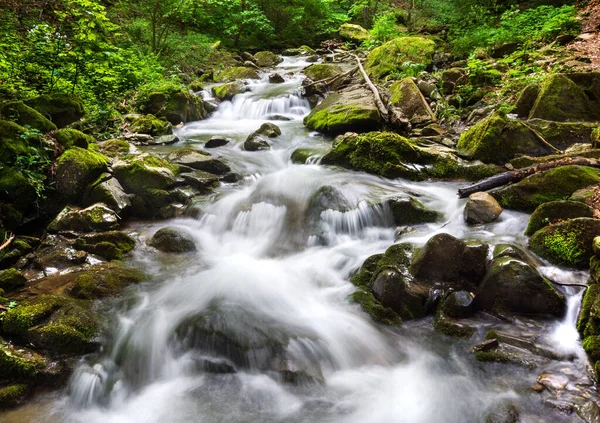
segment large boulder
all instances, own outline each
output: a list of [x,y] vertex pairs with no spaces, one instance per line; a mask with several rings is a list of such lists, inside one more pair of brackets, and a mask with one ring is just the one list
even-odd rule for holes
[[401,112],[403,116],[407,118],[413,126],[425,125],[436,121],[435,115],[431,109],[425,98],[415,83],[411,78],[406,78],[392,84],[389,89],[391,103]]
[[102,154],[93,152],[79,147],[72,147],[61,155],[57,162],[55,178],[57,191],[60,196],[68,201],[78,201],[83,194],[87,185],[93,182],[104,172],[107,170],[108,158]]
[[164,117],[158,118],[151,114],[142,115],[132,114],[125,116],[125,119],[128,124],[130,131],[134,133],[145,134],[153,136],[160,136],[170,134],[172,127],[171,123]]
[[214,174],[223,175],[231,171],[231,168],[224,162],[211,156],[207,153],[202,151],[190,148],[181,148],[183,149],[178,149],[170,153],[167,157],[167,161],[180,165],[189,167],[193,169],[200,170]]
[[0,372],[3,380],[20,380],[34,378],[46,365],[46,359],[42,356],[29,348],[17,347],[0,338]]
[[100,256],[108,260],[120,259],[134,248],[135,244],[135,240],[124,232],[116,231],[109,231],[107,232],[82,234],[74,241],[73,246],[78,249]]
[[178,168],[165,160],[157,156],[149,154],[141,155],[117,161],[113,166],[113,173],[127,193],[141,194],[148,189],[167,189],[176,183],[176,177],[179,173]]
[[410,196],[396,196],[386,200],[385,203],[390,210],[395,224],[400,226],[403,225],[410,225],[435,222],[440,219],[441,215],[436,211],[428,209],[418,200]]
[[164,117],[169,122],[174,125],[200,120],[208,116],[202,99],[186,90],[171,89],[158,92],[152,92],[145,98],[138,100],[138,106],[144,113],[151,114],[159,118]]
[[556,224],[544,227],[533,234],[529,241],[529,248],[538,255],[557,265],[579,268],[589,268],[590,258],[594,256],[593,245],[593,241],[595,237],[600,236],[600,220],[591,218],[582,217],[564,221]]
[[87,300],[103,298],[120,294],[127,286],[141,282],[147,278],[142,272],[134,269],[123,267],[120,263],[104,263],[96,265],[75,274],[74,281],[68,293],[75,298]]
[[413,257],[410,269],[411,273],[420,284],[430,287],[440,285],[447,288],[472,290],[483,278],[485,274],[489,247],[485,244],[474,241],[466,242],[445,233],[440,233],[432,237]]
[[21,126],[27,126],[43,133],[49,132],[56,129],[56,125],[49,120],[36,110],[28,106],[21,101],[13,101],[0,104],[0,118],[12,121]]
[[517,183],[489,192],[505,208],[533,212],[538,206],[546,202],[567,200],[576,190],[600,183],[600,171],[594,168],[581,166],[563,166],[529,176]]
[[282,62],[284,60],[280,56],[272,52],[268,51],[262,51],[255,54],[254,57],[256,64],[260,67],[271,67],[276,65]]
[[331,64],[312,64],[304,69],[303,72],[310,80],[314,81],[318,81],[333,77],[344,72],[340,66]]
[[9,268],[11,269],[0,270],[0,290],[10,291],[24,286],[26,282],[26,278],[22,275],[20,271],[14,268]]
[[163,252],[177,253],[194,252],[197,248],[193,236],[180,228],[171,226],[163,228],[157,231],[148,242],[149,245]]
[[424,37],[412,36],[410,37],[403,37],[394,39],[373,50],[367,57],[365,67],[368,74],[375,79],[382,79],[394,72],[400,71],[403,64],[407,62],[429,66],[432,62],[435,49],[435,42]]
[[83,199],[83,206],[89,206],[96,203],[103,203],[119,214],[121,214],[131,206],[131,196],[125,192],[118,180],[109,174],[103,174],[98,179],[88,186],[87,191]]
[[549,225],[573,218],[584,217],[593,218],[593,209],[585,203],[577,201],[566,201],[554,201],[543,204],[536,208],[530,218],[528,226],[525,232],[529,237],[539,230]]
[[91,136],[84,133],[78,130],[70,128],[64,128],[57,130],[54,134],[54,138],[63,146],[68,149],[74,146],[82,148],[87,149],[89,145],[95,142],[95,139]]
[[18,155],[26,155],[28,152],[28,142],[23,138],[27,132],[25,128],[13,122],[2,120],[0,120],[0,163],[7,164],[12,163]]
[[83,209],[77,209],[69,206],[65,207],[49,225],[47,230],[51,232],[73,231],[90,232],[99,232],[117,229],[119,226],[119,216],[104,204],[98,203]]
[[490,223],[498,219],[503,210],[499,203],[490,194],[483,192],[478,192],[470,195],[465,206],[464,213],[465,222],[472,224]]
[[236,80],[251,79],[260,79],[258,73],[254,69],[246,67],[230,67],[216,74],[214,77],[215,82],[231,82]]
[[577,328],[581,336],[582,341],[582,345],[594,367],[596,374],[600,371],[600,284],[594,282],[586,291],[582,303],[577,324]]
[[341,25],[338,32],[341,37],[346,40],[359,44],[368,39],[370,35],[369,34],[368,30],[359,25],[346,23]]
[[219,100],[223,101],[228,100],[232,100],[235,95],[243,93],[248,91],[248,87],[241,81],[234,81],[231,82],[212,87],[212,92],[215,97]]
[[[9,167],[0,165],[0,204],[6,206],[11,205],[18,210],[24,211],[31,207],[37,198],[37,194],[29,179],[21,172]],[[8,220],[5,212],[2,221],[6,224]],[[15,224],[20,223],[20,219],[13,219]]]
[[510,313],[537,314],[546,314],[558,316],[562,316],[566,308],[565,297],[531,265],[513,257],[504,256],[495,258],[492,262],[477,292],[476,303],[481,310],[499,314]]
[[26,102],[28,105],[36,110],[44,116],[49,118],[57,127],[61,128],[77,121],[82,118],[85,112],[81,98],[75,95],[69,94],[46,94],[33,99]]

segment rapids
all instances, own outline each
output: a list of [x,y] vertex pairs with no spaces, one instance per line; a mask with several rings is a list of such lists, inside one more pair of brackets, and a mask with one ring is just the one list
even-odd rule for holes
[[[469,228],[461,217],[465,201],[456,198],[456,183],[412,183],[322,166],[291,164],[290,155],[298,147],[309,147],[318,152],[326,151],[332,141],[305,129],[301,121],[311,108],[299,92],[301,77],[297,72],[307,64],[296,58],[286,58],[278,70],[287,77],[285,84],[273,85],[266,79],[249,82],[251,91],[222,104],[209,120],[191,123],[178,130],[181,145],[202,149],[204,142],[217,133],[232,138],[234,142],[210,152],[223,157],[244,180],[235,184],[224,184],[217,193],[200,200],[196,206],[204,211],[198,219],[180,218],[167,222],[137,223],[130,226],[144,241],[163,225],[183,226],[194,235],[199,252],[174,258],[139,244],[130,263],[153,275],[153,282],[130,289],[123,298],[102,303],[107,328],[102,351],[81,360],[65,392],[42,397],[26,406],[0,417],[3,422],[80,423],[224,422],[455,423],[484,422],[488,412],[508,401],[519,404],[522,422],[577,422],[577,416],[557,412],[530,389],[544,366],[534,370],[506,364],[478,363],[467,350],[477,341],[454,340],[433,332],[430,319],[407,323],[400,329],[379,326],[347,297],[355,290],[348,277],[372,254],[382,252],[397,239],[389,210],[377,203],[388,196],[404,192],[417,196],[424,204],[445,214],[445,222],[418,226],[400,238],[420,246],[436,233],[445,232],[461,238],[477,238],[493,244],[509,242],[525,246],[524,232],[528,216],[506,210],[497,223]],[[570,357],[548,366],[584,379],[586,362],[574,327],[582,292],[570,290],[569,313],[562,322],[524,320],[515,326],[542,334],[548,347]],[[241,147],[246,136],[276,114],[283,133],[268,151],[246,152]],[[309,205],[311,197],[323,186],[337,187],[350,211],[340,211],[332,208],[312,217]],[[545,266],[542,270],[561,282],[585,281],[585,275]],[[240,350],[224,356],[220,334],[227,334],[238,341]],[[491,319],[480,324],[477,340],[481,340],[489,326],[508,324]],[[210,326],[216,335],[197,329],[198,320]],[[155,147],[154,151],[168,151],[171,147]]]

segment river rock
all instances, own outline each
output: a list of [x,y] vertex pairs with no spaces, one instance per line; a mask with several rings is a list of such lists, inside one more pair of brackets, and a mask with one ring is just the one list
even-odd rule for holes
[[84,193],[86,186],[96,180],[101,174],[107,170],[108,158],[101,154],[77,147],[72,147],[61,155],[57,161],[55,181],[56,179],[56,188],[59,195],[66,200],[75,202],[79,201]]
[[194,169],[199,170],[219,175],[223,175],[231,171],[231,169],[227,164],[220,160],[212,157],[207,153],[190,148],[182,148],[172,152],[167,156],[167,160],[176,164],[190,167]]
[[213,174],[207,172],[199,171],[194,171],[196,172],[183,174],[182,177],[185,182],[196,190],[197,190],[199,194],[204,195],[208,194],[214,191],[220,185],[219,178]]
[[431,109],[425,98],[415,83],[411,78],[406,78],[392,84],[389,89],[390,96],[390,102],[399,110],[402,115],[408,119],[413,126],[421,126],[437,121],[435,115]]
[[350,205],[340,190],[330,185],[326,185],[321,187],[311,195],[308,201],[308,205],[306,215],[309,222],[316,223],[320,221],[322,213],[327,210],[332,210],[344,212],[350,209]]
[[237,66],[239,67],[233,67],[227,68],[220,72],[215,74],[214,78],[215,82],[231,82],[236,80],[253,79],[261,79],[256,71],[257,70],[250,68]]
[[145,134],[153,136],[160,136],[170,134],[173,125],[163,117],[160,119],[151,114],[142,115],[134,114],[129,114],[124,117],[129,126],[130,131],[134,133]]
[[0,409],[11,408],[18,406],[28,395],[30,391],[30,389],[28,385],[21,383],[15,383],[6,385],[0,388]]
[[113,173],[123,187],[128,193],[141,194],[150,189],[159,189],[163,190],[168,188],[175,184],[176,180],[176,176],[179,172],[177,166],[171,164],[165,160],[157,156],[149,154],[143,154],[135,157],[119,160],[113,164]]
[[503,210],[499,203],[490,194],[483,192],[478,192],[470,195],[465,206],[464,213],[465,222],[472,224],[490,223],[498,219]]
[[68,206],[64,208],[50,224],[47,229],[49,232],[69,231],[92,232],[99,232],[118,229],[120,217],[112,210],[102,203],[98,203],[83,209],[79,209]]
[[135,240],[130,236],[123,232],[117,231],[109,231],[100,233],[83,234],[76,239],[73,244],[75,248],[100,256],[108,260],[120,259],[127,253],[133,249],[135,245]]
[[116,178],[112,178],[109,174],[104,174],[88,187],[87,193],[84,197],[83,203],[86,207],[96,203],[102,203],[106,205],[120,215],[131,206],[131,202],[130,195],[125,193],[124,189]]
[[472,290],[483,278],[485,274],[489,246],[480,242],[466,242],[444,233],[435,235],[414,255],[411,266],[411,272],[420,284],[431,287],[440,284],[447,288]]
[[0,338],[0,372],[5,380],[21,380],[34,378],[47,364],[46,359],[38,353],[28,348],[21,347],[17,347],[7,342],[2,338]]
[[255,131],[254,134],[260,135],[272,138],[272,137],[276,137],[281,135],[281,129],[276,125],[272,123],[268,122],[263,124],[260,128]]
[[85,112],[81,98],[78,96],[70,94],[62,94],[57,93],[53,94],[46,94],[25,102],[44,116],[49,118],[57,127],[61,128],[69,124],[77,121],[83,117]]
[[306,164],[311,157],[315,157],[319,155],[320,151],[312,148],[296,148],[292,153],[290,158],[292,163],[299,164]]
[[219,147],[224,146],[230,143],[232,140],[223,136],[215,135],[209,140],[205,143],[205,148],[215,148]]
[[440,305],[440,309],[444,315],[453,318],[464,318],[472,316],[476,310],[475,301],[473,295],[466,291],[454,291],[449,294]]
[[585,203],[574,201],[554,201],[543,204],[536,208],[530,218],[528,226],[525,232],[526,235],[531,236],[537,231],[549,225],[573,218],[584,217],[593,218],[593,209]]
[[404,320],[409,320],[425,316],[425,304],[427,297],[427,290],[423,290],[420,286],[412,284],[410,279],[404,274],[398,271],[390,269],[382,269],[374,278],[372,288],[373,296],[385,307],[392,309],[398,316]]
[[530,264],[511,257],[498,257],[493,260],[477,292],[476,302],[479,309],[493,313],[500,313],[544,314],[562,316],[566,307],[565,297]]
[[152,92],[146,97],[137,100],[136,105],[139,109],[145,113],[151,114],[159,118],[164,118],[173,125],[177,125],[182,122],[185,123],[200,120],[207,116],[207,112],[202,98],[194,95],[187,90],[165,89],[167,90]]
[[600,220],[596,219],[583,217],[564,221],[538,230],[529,240],[529,246],[533,252],[554,264],[564,266],[584,269],[589,267],[590,259],[594,255],[593,246],[593,241],[595,237],[600,236]]
[[582,166],[563,166],[540,173],[534,174],[514,184],[489,192],[504,208],[533,212],[538,206],[546,202],[567,200],[576,190],[600,183],[600,171],[594,168]]
[[306,77],[314,82],[315,82],[330,78],[339,74],[343,73],[343,69],[338,65],[326,64],[312,64],[301,71],[306,75]]
[[267,137],[253,133],[247,139],[244,143],[244,150],[249,151],[254,151],[267,150],[271,148],[271,147]]
[[237,95],[248,91],[248,87],[241,81],[235,81],[216,86],[212,88],[212,92],[217,99],[223,101],[232,101],[233,97]]
[[8,102],[4,102],[0,107],[0,118],[5,120],[12,121],[19,125],[24,127],[27,126],[36,129],[41,132],[44,133],[56,130],[57,126],[36,110],[28,106],[21,101],[10,101]]
[[117,262],[99,264],[77,273],[73,275],[74,280],[69,292],[72,297],[85,300],[98,299],[117,295],[123,292],[126,287],[130,285],[135,284],[147,279],[147,276],[138,270],[124,267]]
[[87,149],[89,145],[94,143],[95,139],[91,136],[72,128],[64,128],[57,130],[54,134],[54,138],[63,146],[68,149],[74,146],[84,148],[82,149]]
[[409,196],[397,196],[386,200],[385,203],[391,211],[395,224],[399,226],[404,225],[410,225],[435,222],[441,218],[440,214],[433,210],[427,209],[421,202],[414,198]]
[[403,64],[407,62],[429,66],[432,62],[435,50],[435,42],[428,38],[414,36],[393,39],[371,51],[366,59],[365,68],[368,74],[376,80],[382,79],[394,72],[400,71]]
[[43,271],[47,274],[81,265],[85,263],[88,256],[87,252],[78,250],[72,247],[71,240],[59,235],[48,234],[43,240],[40,245],[35,251],[32,259],[34,267]]
[[196,251],[196,245],[194,239],[190,234],[179,228],[170,226],[172,227],[166,227],[158,230],[148,242],[149,245],[163,252],[178,253],[182,253]]
[[275,72],[269,75],[269,82],[274,84],[278,84],[286,82],[285,81],[285,80],[280,74]]
[[14,268],[10,268],[12,269],[0,270],[0,289],[7,291],[9,291],[25,286],[26,278],[22,275],[20,271]]
[[271,67],[283,62],[283,58],[276,54],[269,51],[262,51],[255,54],[254,57],[256,64],[260,67]]
[[351,86],[341,91],[330,94],[304,118],[304,124],[310,129],[331,135],[335,135],[342,134],[346,132],[367,132],[377,129],[380,125],[382,121],[373,97],[372,93],[365,88],[360,86]]
[[338,32],[341,37],[346,40],[359,44],[366,40],[370,37],[369,31],[359,25],[346,23],[341,25]]

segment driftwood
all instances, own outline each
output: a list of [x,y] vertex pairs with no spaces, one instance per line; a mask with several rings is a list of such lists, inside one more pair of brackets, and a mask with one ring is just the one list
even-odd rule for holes
[[501,174],[490,177],[470,186],[458,189],[458,194],[459,198],[464,198],[476,192],[485,191],[519,181],[533,174],[558,167],[570,165],[575,165],[595,167],[600,167],[600,160],[581,157],[575,157],[573,158],[566,158],[543,163],[536,164],[531,166],[516,170],[505,172]]
[[4,250],[6,248],[11,244],[15,237],[15,235],[13,234],[1,245],[0,246],[0,251]]
[[394,107],[390,104],[386,105],[383,100],[377,88],[369,78],[358,56],[354,55],[356,60],[361,74],[367,85],[374,95],[376,105],[384,121],[396,127],[405,128],[409,128],[410,124],[407,118],[402,115],[399,110]]
[[334,76],[317,81],[307,84],[302,86],[303,89],[314,86],[314,85],[323,84],[329,85],[337,81],[337,80],[345,78],[352,75],[353,74],[358,70],[358,67],[355,67],[351,69],[350,70],[340,74],[334,75]]

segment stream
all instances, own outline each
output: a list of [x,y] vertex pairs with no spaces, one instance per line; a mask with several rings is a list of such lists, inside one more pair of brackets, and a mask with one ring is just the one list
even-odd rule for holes
[[[208,120],[186,124],[175,133],[183,140],[174,146],[200,148],[215,134],[231,137],[231,144],[207,151],[226,160],[242,181],[223,184],[217,192],[197,200],[197,216],[158,222],[134,222],[127,227],[145,241],[164,225],[182,226],[193,235],[199,251],[177,256],[161,253],[140,242],[129,263],[153,275],[152,282],[130,288],[124,297],[100,303],[108,327],[101,352],[81,360],[65,392],[43,395],[27,405],[0,416],[2,422],[79,423],[187,422],[267,423],[336,422],[353,423],[484,423],[489,412],[509,402],[520,408],[520,422],[581,422],[575,413],[561,412],[555,397],[531,389],[540,373],[561,374],[569,380],[563,396],[586,396],[585,386],[591,385],[575,324],[582,296],[582,288],[559,288],[569,297],[567,314],[561,322],[526,318],[510,323],[486,315],[476,319],[477,333],[472,340],[453,339],[433,331],[431,318],[407,322],[399,329],[379,325],[347,298],[356,288],[347,280],[368,256],[382,252],[399,240],[421,246],[435,233],[446,232],[460,238],[478,238],[490,244],[511,243],[526,248],[527,214],[505,210],[497,222],[481,226],[466,226],[463,217],[464,200],[456,198],[457,183],[413,183],[319,165],[316,158],[306,165],[291,164],[290,156],[296,148],[309,147],[319,154],[330,148],[332,140],[307,130],[301,122],[311,105],[298,93],[302,78],[298,72],[309,63],[287,56],[277,71],[287,76],[284,84],[269,84],[267,79],[249,82],[250,91],[222,104]],[[530,337],[565,358],[546,361],[535,368],[476,361],[468,349],[482,340],[490,327]],[[417,226],[398,237],[390,211],[378,204],[382,198],[409,192],[428,207],[443,212],[444,222]],[[268,120],[281,127],[282,135],[273,139],[270,151],[247,152],[241,147],[247,136]],[[338,189],[349,211],[327,210],[315,216],[309,208],[310,198],[324,185]],[[588,275],[540,264],[541,273],[560,283],[585,283]],[[147,147],[155,152],[168,152],[173,146]],[[236,340],[233,346],[222,341],[226,338]]]

